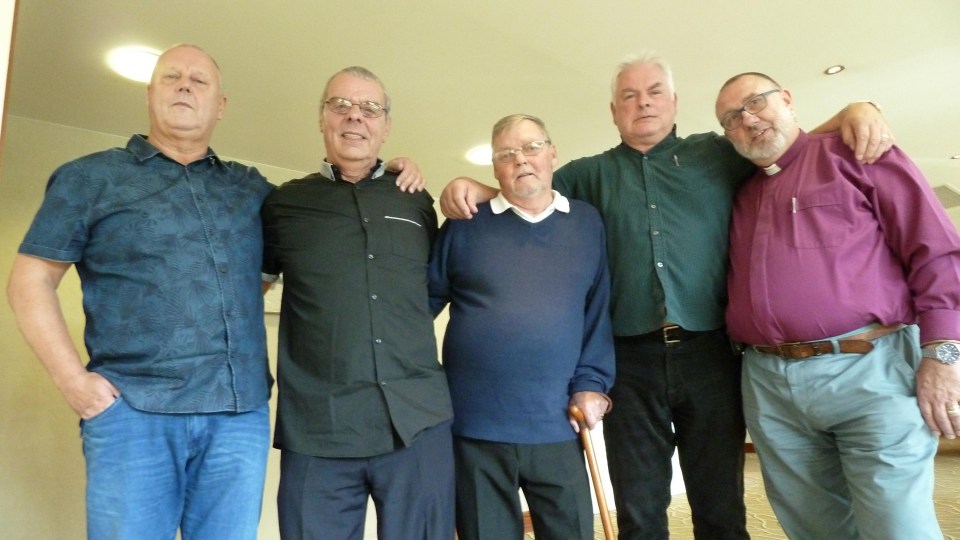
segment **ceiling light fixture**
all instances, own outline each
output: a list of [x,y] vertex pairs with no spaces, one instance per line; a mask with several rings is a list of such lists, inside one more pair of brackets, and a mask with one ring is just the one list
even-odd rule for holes
[[139,82],[146,83],[150,81],[151,75],[160,53],[154,49],[138,46],[115,48],[109,52],[106,60],[109,66],[117,73],[126,78]]
[[466,159],[471,163],[477,165],[490,165],[492,162],[492,148],[488,143],[471,148],[465,155]]
[[951,157],[951,159],[960,160],[960,154],[956,154]]
[[834,75],[839,73],[845,70],[845,66],[839,64],[828,67],[824,70],[824,74],[829,75]]

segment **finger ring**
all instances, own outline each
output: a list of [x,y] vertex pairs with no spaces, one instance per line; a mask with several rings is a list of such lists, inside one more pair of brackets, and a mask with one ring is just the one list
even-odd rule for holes
[[960,416],[960,405],[959,407],[957,403],[955,403],[948,407],[947,407],[946,411],[949,416]]

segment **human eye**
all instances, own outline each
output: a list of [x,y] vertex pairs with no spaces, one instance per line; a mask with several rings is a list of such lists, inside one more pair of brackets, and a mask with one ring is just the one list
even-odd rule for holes
[[533,155],[539,153],[544,146],[546,141],[532,141],[524,144],[521,148],[524,154],[529,155]]
[[360,103],[360,107],[361,111],[364,116],[373,117],[378,117],[383,113],[384,109],[381,105],[375,102],[369,101]]
[[352,106],[352,102],[343,98],[331,98],[328,102],[329,107],[335,112],[340,113],[344,113],[348,111]]
[[492,159],[496,162],[505,162],[511,159],[513,153],[513,149],[507,149],[505,150],[497,151],[492,154]]

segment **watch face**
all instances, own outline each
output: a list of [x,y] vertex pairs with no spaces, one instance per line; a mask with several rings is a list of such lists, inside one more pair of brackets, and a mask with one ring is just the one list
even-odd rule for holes
[[955,363],[960,357],[960,347],[954,343],[944,343],[936,347],[937,359],[944,363],[951,364]]

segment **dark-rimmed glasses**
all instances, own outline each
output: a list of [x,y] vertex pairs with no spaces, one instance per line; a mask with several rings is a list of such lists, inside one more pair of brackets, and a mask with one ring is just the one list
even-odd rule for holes
[[755,115],[764,109],[768,104],[767,96],[780,91],[780,89],[773,89],[768,91],[758,94],[748,99],[741,108],[726,114],[720,121],[722,128],[726,131],[731,131],[738,128],[742,125],[742,113],[745,112]]

